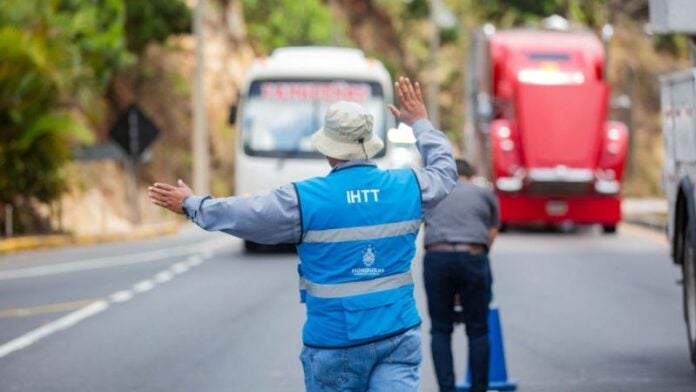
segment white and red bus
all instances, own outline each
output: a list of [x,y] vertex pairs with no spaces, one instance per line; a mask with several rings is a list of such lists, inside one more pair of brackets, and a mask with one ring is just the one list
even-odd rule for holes
[[[235,192],[240,195],[258,194],[297,180],[327,174],[329,170],[328,161],[310,144],[310,136],[322,126],[326,109],[333,103],[340,100],[354,101],[364,106],[374,117],[374,130],[385,142],[385,148],[374,158],[381,167],[396,167],[416,165],[420,156],[414,150],[414,139],[410,129],[396,128],[396,123],[387,106],[393,99],[392,79],[380,60],[366,58],[360,49],[328,47],[288,47],[276,49],[269,58],[256,59],[246,76],[236,117],[238,134],[235,170]],[[246,243],[248,250],[254,249],[255,244]]]

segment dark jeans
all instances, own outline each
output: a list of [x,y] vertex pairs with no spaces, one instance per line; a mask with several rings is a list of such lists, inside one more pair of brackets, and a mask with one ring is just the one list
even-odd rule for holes
[[455,293],[460,295],[469,346],[468,362],[471,373],[471,392],[486,391],[488,383],[489,351],[488,326],[487,320],[489,303],[491,299],[491,286],[492,278],[489,261],[487,254],[472,255],[467,252],[427,252],[424,259],[424,279],[428,302],[428,309],[431,320],[431,350],[440,391],[445,392],[455,392],[455,381],[451,345],[451,337],[455,320],[455,315],[453,310]]

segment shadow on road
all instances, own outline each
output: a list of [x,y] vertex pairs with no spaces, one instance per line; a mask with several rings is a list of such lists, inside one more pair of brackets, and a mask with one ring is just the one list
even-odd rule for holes
[[562,223],[560,224],[548,224],[526,225],[506,225],[499,231],[504,234],[507,233],[543,234],[567,235],[590,234],[601,234],[601,226],[593,225],[578,225],[570,223]]

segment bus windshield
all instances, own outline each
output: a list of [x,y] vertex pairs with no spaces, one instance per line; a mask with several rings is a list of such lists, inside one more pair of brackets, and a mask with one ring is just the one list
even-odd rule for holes
[[[321,154],[311,145],[310,136],[323,125],[324,115],[328,107],[333,103],[340,100],[354,101],[364,106],[374,117],[374,132],[384,140],[386,131],[385,119],[386,107],[383,90],[380,84],[376,82],[332,81],[319,80],[311,81],[301,80],[259,80],[251,83],[246,101],[243,107],[242,124],[242,141],[245,153],[252,156],[306,158],[322,158]],[[378,156],[384,155],[383,150]]]

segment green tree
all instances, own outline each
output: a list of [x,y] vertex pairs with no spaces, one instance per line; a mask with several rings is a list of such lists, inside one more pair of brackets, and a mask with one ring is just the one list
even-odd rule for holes
[[244,16],[249,35],[262,50],[267,53],[278,47],[294,45],[319,45],[332,43],[332,23],[330,9],[321,0],[243,0]]
[[0,10],[0,51],[3,57],[0,67],[0,124],[2,131],[0,138],[3,174],[0,180],[0,201],[21,203],[21,199],[35,198],[46,203],[57,196],[64,187],[59,169],[69,157],[69,144],[72,139],[88,141],[91,135],[79,119],[93,113],[94,103],[114,70],[128,59],[122,36],[123,5],[117,0],[106,0],[98,2],[22,0],[8,0]]
[[[67,186],[60,169],[70,158],[70,145],[74,142],[86,143],[93,139],[89,127],[101,123],[104,91],[115,72],[136,58],[127,48],[139,53],[149,41],[162,41],[170,34],[187,30],[191,14],[181,1],[153,0],[146,1],[126,0],[4,0],[0,12],[0,203],[12,203],[20,208],[19,231],[34,228],[37,221],[31,207],[32,201],[49,202],[59,196]],[[126,13],[125,3],[131,5],[130,13]],[[123,26],[132,26],[127,35]]]
[[162,42],[173,34],[191,32],[191,11],[183,2],[168,0],[125,0],[126,10],[126,36],[128,48],[132,53],[141,54],[150,41]]
[[[87,142],[91,135],[71,114],[69,108],[61,104],[62,91],[66,88],[62,76],[54,65],[62,61],[65,54],[55,42],[50,46],[43,40],[14,27],[2,27],[0,31],[0,51],[3,57],[0,68],[0,201],[21,207],[17,210],[22,214],[17,222],[27,222],[31,219],[30,197],[46,203],[51,200],[64,189],[64,182],[59,169],[69,157],[69,140],[75,138]],[[32,223],[26,223],[17,228],[24,229]]]

